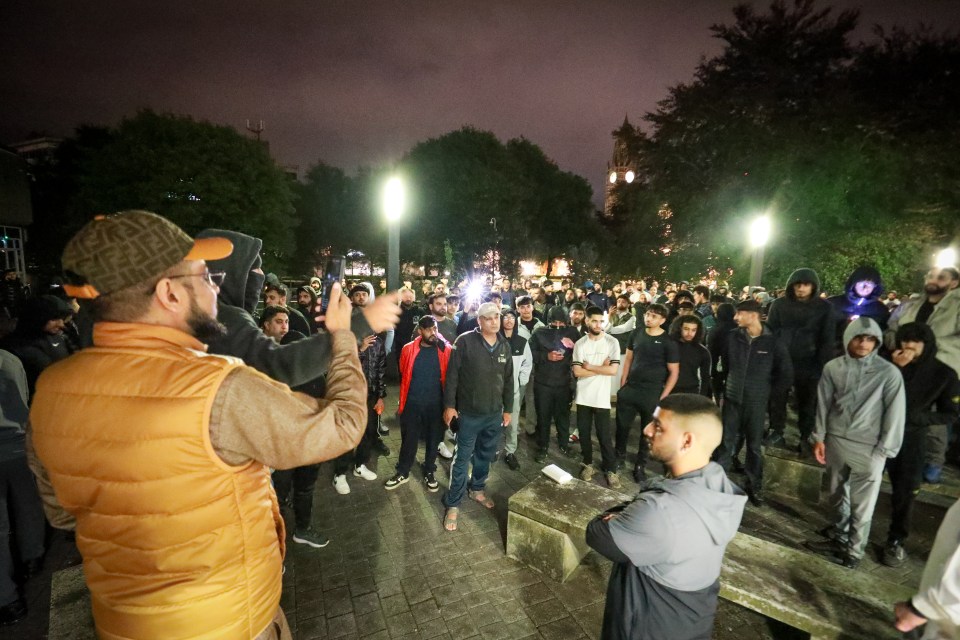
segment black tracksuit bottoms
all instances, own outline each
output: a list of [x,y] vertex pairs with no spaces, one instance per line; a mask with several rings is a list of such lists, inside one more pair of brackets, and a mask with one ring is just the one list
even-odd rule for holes
[[748,490],[756,492],[762,489],[763,471],[762,442],[767,406],[767,402],[753,402],[737,403],[725,398],[722,410],[723,438],[717,461],[725,470],[729,470],[736,449],[739,436],[742,435],[746,441],[747,451],[745,470],[748,481]]
[[618,457],[625,457],[631,428],[635,418],[638,414],[641,420],[641,431],[636,467],[644,467],[649,459],[648,445],[642,431],[652,420],[654,411],[658,405],[663,389],[662,385],[632,386],[628,383],[619,390],[617,394],[615,452]]
[[292,491],[292,505],[294,513],[296,531],[307,529],[311,523],[314,490],[319,473],[320,464],[313,464],[286,470],[277,470],[273,472],[272,478],[278,501],[282,504],[286,502]]
[[426,444],[424,463],[422,469],[424,473],[435,473],[437,452],[438,446],[442,439],[445,428],[442,418],[442,402],[438,402],[429,406],[410,403],[408,401],[399,417],[401,433],[401,444],[399,458],[396,467],[397,474],[409,477],[411,469],[415,460],[421,437],[425,438]]
[[892,485],[891,506],[891,521],[888,533],[888,542],[895,540],[902,542],[908,537],[914,500],[922,481],[922,474],[925,464],[927,427],[909,428],[905,431],[903,442],[897,456],[887,461],[887,471]]
[[561,449],[566,449],[569,445],[569,434],[572,394],[570,386],[549,386],[535,383],[534,393],[535,407],[537,418],[537,443],[540,450],[548,450],[549,444],[551,421],[556,424],[557,439],[558,445]]
[[578,404],[576,408],[577,420],[577,426],[579,433],[579,440],[583,463],[590,466],[593,461],[593,447],[591,433],[592,428],[595,424],[601,455],[601,471],[612,473],[616,471],[616,458],[611,429],[611,410],[606,408],[597,408]]
[[374,444],[381,439],[378,431],[380,416],[374,411],[374,407],[379,399],[377,396],[368,394],[367,399],[368,416],[366,428],[362,437],[355,450],[347,452],[336,459],[334,465],[334,475],[342,475],[352,469],[369,463]]

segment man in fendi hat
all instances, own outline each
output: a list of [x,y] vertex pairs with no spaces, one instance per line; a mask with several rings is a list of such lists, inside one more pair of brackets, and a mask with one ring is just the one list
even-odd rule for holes
[[101,638],[291,638],[279,604],[285,533],[270,479],[270,468],[286,469],[329,460],[357,445],[366,421],[363,377],[350,324],[350,303],[336,286],[325,320],[333,342],[325,400],[302,395],[229,357],[208,355],[204,343],[224,330],[217,320],[217,293],[223,274],[210,272],[205,261],[226,258],[233,246],[223,238],[192,239],[170,221],[146,211],[128,211],[90,221],[67,245],[61,262],[73,282],[69,294],[94,299],[94,345],[48,368],[39,379],[31,416],[31,451],[50,519],[63,522],[60,506],[76,519],[76,542],[83,558],[97,632]]

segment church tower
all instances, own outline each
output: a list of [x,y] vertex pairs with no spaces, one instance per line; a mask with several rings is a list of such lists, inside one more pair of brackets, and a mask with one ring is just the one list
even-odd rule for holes
[[638,136],[636,129],[630,124],[626,114],[623,123],[618,129],[611,132],[614,139],[614,150],[612,160],[608,162],[605,180],[604,216],[608,219],[612,218],[613,210],[617,200],[615,192],[616,187],[625,183],[630,184],[637,178],[637,170],[636,143]]

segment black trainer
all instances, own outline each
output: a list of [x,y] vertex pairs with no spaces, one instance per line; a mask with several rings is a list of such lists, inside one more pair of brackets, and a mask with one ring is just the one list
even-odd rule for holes
[[519,469],[519,463],[514,453],[508,453],[505,457],[505,462],[511,470],[515,470]]
[[27,614],[27,609],[25,601],[19,597],[17,600],[0,608],[0,626],[12,625],[22,620]]
[[900,540],[893,540],[888,542],[883,551],[882,558],[882,562],[886,565],[892,567],[899,567],[906,561],[906,552]]
[[439,484],[435,477],[434,473],[425,473],[424,476],[424,482],[426,487],[428,491],[433,492],[437,492],[439,489]]
[[322,548],[328,545],[330,540],[320,533],[311,528],[296,530],[293,536],[293,542],[300,544],[304,544],[314,548]]
[[536,463],[542,463],[546,461],[548,453],[547,449],[539,449],[533,458]]
[[404,484],[409,481],[409,476],[399,474],[395,474],[395,475],[386,481],[384,485],[386,490],[392,490]]

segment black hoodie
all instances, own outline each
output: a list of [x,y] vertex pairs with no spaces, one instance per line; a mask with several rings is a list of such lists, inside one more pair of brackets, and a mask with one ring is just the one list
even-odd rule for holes
[[[329,334],[325,332],[285,345],[280,345],[262,333],[251,315],[261,293],[263,277],[251,278],[252,269],[260,267],[261,240],[238,232],[209,229],[199,233],[197,237],[226,237],[234,243],[234,250],[231,256],[222,260],[208,261],[208,268],[212,271],[222,270],[227,273],[218,301],[218,320],[227,327],[227,334],[210,342],[208,346],[211,353],[234,356],[274,379],[292,386],[304,384],[326,374],[330,362],[331,342]],[[367,335],[372,332],[362,314],[354,314],[351,329],[357,335]]]
[[925,323],[908,323],[899,328],[896,337],[896,348],[901,349],[903,330],[907,327],[923,332],[924,351],[918,358],[900,369],[903,376],[906,399],[906,428],[908,432],[923,429],[931,425],[944,424],[953,424],[960,413],[960,383],[957,375],[952,368],[936,359],[937,350],[936,339],[931,329]]
[[[770,330],[788,347],[795,375],[807,377],[820,375],[824,366],[834,355],[833,351],[835,324],[831,305],[819,297],[820,289],[820,281],[815,271],[807,268],[794,270],[787,282],[785,295],[772,301],[766,323]],[[809,282],[813,284],[813,291],[810,299],[803,301],[796,300],[792,285],[799,282]]]
[[72,354],[75,350],[63,332],[59,332],[55,335],[45,332],[44,327],[49,321],[65,318],[72,314],[72,310],[64,300],[52,295],[43,295],[26,300],[22,306],[16,328],[7,340],[7,348],[20,359],[26,373],[30,397],[32,398],[38,377],[46,367]]
[[[850,321],[858,317],[866,317],[875,321],[880,327],[883,332],[886,328],[890,313],[881,300],[883,289],[880,273],[874,268],[869,266],[860,266],[854,270],[848,278],[845,285],[845,293],[827,298],[833,309],[836,326],[835,339],[835,349],[838,355],[842,355],[845,347],[843,343],[843,333]],[[854,289],[857,282],[868,280],[874,282],[876,286],[869,298],[860,297]]]

